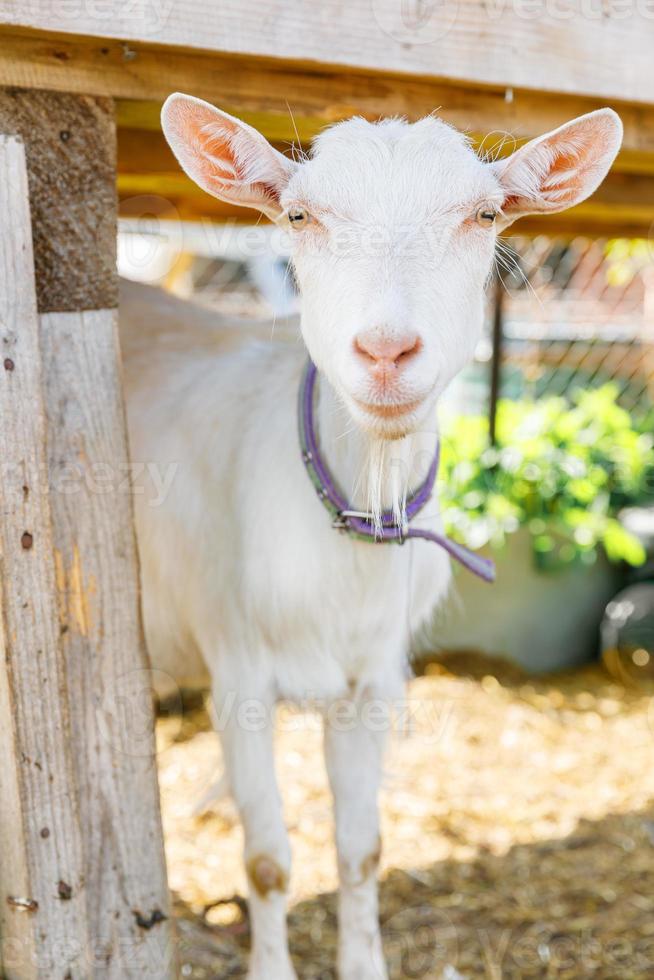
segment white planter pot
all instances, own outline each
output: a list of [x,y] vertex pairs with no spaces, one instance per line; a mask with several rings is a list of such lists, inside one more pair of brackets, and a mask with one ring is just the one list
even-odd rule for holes
[[591,566],[574,565],[558,571],[544,572],[536,567],[529,533],[525,530],[509,537],[504,551],[494,556],[497,566],[497,582],[490,586],[464,570],[457,569],[451,595],[417,644],[418,658],[431,650],[472,650],[503,657],[533,672],[552,671],[585,663],[598,653],[599,626],[606,604],[620,588],[623,575],[602,556]]

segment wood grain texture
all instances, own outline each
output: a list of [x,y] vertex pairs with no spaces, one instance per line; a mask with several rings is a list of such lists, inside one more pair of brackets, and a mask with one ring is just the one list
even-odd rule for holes
[[[512,228],[517,234],[582,234],[649,238],[654,227],[654,177],[616,173],[609,175],[597,191],[585,202],[561,214],[530,216],[517,222]],[[118,186],[121,216],[127,218],[158,218],[161,222],[181,220],[250,225],[256,221],[267,222],[250,209],[231,205],[206,194],[182,173],[152,172],[144,173],[118,173]]]
[[[117,107],[118,127],[160,130],[159,113],[162,100],[173,90],[188,91],[240,116],[274,141],[293,142],[296,126],[301,139],[311,139],[324,125],[358,113],[370,118],[402,113],[412,120],[437,109],[445,120],[482,138],[489,132],[507,132],[519,140],[534,137],[576,116],[606,104],[606,97],[559,93],[555,100],[549,92],[515,86],[508,102],[504,86],[482,86],[466,80],[441,80],[379,71],[357,72],[350,68],[177,48],[166,50],[149,43],[125,44],[119,41],[0,27],[0,84],[110,97],[122,100]],[[632,105],[622,90],[610,102],[620,113],[625,126],[624,151],[620,159],[628,170],[654,169],[654,89],[650,90],[648,104]]]
[[52,527],[47,481],[46,438],[32,252],[25,152],[20,140],[0,136],[0,213],[4,217],[0,244],[0,344],[3,352],[0,368],[0,580],[2,611],[0,630],[0,920],[4,977],[21,979],[86,976],[79,954],[86,954],[87,938],[81,829],[75,797],[75,781],[66,697],[66,679],[56,595]]
[[241,0],[208,5],[205,0],[163,0],[159,3],[126,3],[114,0],[96,4],[0,1],[0,22],[12,25],[138,42],[271,57],[291,61],[424,76],[488,85],[497,85],[652,102],[654,90],[654,19],[644,3],[570,5],[494,0],[448,0],[444,3],[425,4],[415,0],[400,4],[395,0],[328,0],[324,2]]
[[[118,124],[117,141],[117,168],[119,174],[169,173],[178,171],[179,166],[161,131],[160,107],[157,103],[119,102],[116,107]],[[568,106],[569,112],[559,107],[555,116],[534,105],[532,114],[525,114],[523,125],[501,128],[492,124],[498,121],[498,115],[489,107],[487,121],[488,128],[484,131],[482,114],[478,108],[474,120],[479,129],[473,130],[470,125],[471,116],[441,109],[438,115],[467,133],[477,151],[506,156],[527,141],[525,136],[513,136],[512,132],[528,132],[530,138],[557,127],[560,123],[583,113],[589,107],[577,104]],[[298,145],[298,137],[305,151],[309,149],[311,140],[325,127],[325,119],[316,127],[307,117],[294,116],[295,133],[292,129],[291,118],[287,117],[288,132],[281,136],[281,127],[271,123],[270,114],[242,112],[241,117],[260,131],[281,153],[289,153],[292,144]],[[654,125],[652,131],[651,152],[644,149],[645,139],[641,129],[639,137],[639,150],[622,149],[611,172],[654,177]],[[235,106],[229,106],[233,114],[240,115]],[[374,119],[379,117],[369,114]]]
[[73,743],[75,747],[86,882],[87,914],[95,935],[102,937],[103,977],[166,979],[175,975],[158,796],[150,673],[144,647],[139,610],[139,583],[115,310],[50,314],[41,317],[41,344],[46,367],[45,388],[55,556],[64,650],[66,656]]
[[[251,209],[237,207],[218,200],[205,193],[182,172],[162,134],[153,129],[128,127],[118,130],[118,190],[121,215],[135,217],[156,214],[163,220],[200,220],[204,218],[217,222],[251,223],[258,218]],[[654,153],[651,154],[649,172],[625,172],[625,154],[591,198],[574,208],[559,215],[532,216],[519,222],[515,227],[519,232],[556,233],[560,230],[564,232],[617,235],[649,238],[654,226]],[[477,147],[505,156],[520,145],[514,140],[503,141],[498,133],[477,141]],[[288,144],[273,140],[279,151],[288,153]],[[128,117],[131,122],[136,122],[136,113],[132,112]],[[645,159],[642,154],[639,159],[640,166],[644,166]],[[145,113],[140,119],[147,121]]]
[[26,144],[37,290],[37,304],[40,312],[106,308],[118,305],[115,269],[115,130],[111,100],[50,92],[5,88],[0,91],[0,133],[20,134]]

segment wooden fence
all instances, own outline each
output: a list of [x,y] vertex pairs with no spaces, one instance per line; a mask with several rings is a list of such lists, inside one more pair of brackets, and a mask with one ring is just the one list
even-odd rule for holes
[[[111,101],[52,93],[0,92],[0,131],[11,134],[0,137],[0,357],[0,498],[1,605],[0,719],[0,927],[3,971],[8,978],[173,977],[175,969],[159,810],[148,673],[138,603],[138,567],[129,494],[123,491],[128,456],[117,337],[115,251],[115,128]],[[107,474],[101,492],[92,478],[100,466]]]

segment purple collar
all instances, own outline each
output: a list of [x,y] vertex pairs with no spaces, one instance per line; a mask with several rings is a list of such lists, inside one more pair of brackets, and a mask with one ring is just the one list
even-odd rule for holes
[[334,528],[353,537],[375,543],[393,542],[403,544],[405,540],[419,538],[438,544],[456,560],[474,574],[488,582],[495,582],[495,566],[493,561],[482,557],[440,533],[409,527],[409,523],[419,512],[431,497],[437,476],[439,460],[439,446],[437,441],[435,454],[424,482],[407,501],[406,508],[407,525],[401,529],[396,523],[393,513],[389,511],[382,513],[381,528],[376,528],[370,516],[354,510],[338,489],[330,472],[320,453],[314,420],[315,410],[317,368],[309,358],[300,387],[298,408],[299,434],[303,460],[321,501],[332,517]]

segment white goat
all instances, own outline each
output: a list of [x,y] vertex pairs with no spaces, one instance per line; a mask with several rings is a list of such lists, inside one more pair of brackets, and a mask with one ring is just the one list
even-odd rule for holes
[[[447,594],[450,572],[446,550],[421,540],[401,546],[363,541],[335,529],[309,478],[298,441],[296,403],[308,351],[319,372],[316,424],[322,453],[341,491],[378,526],[384,506],[402,523],[407,495],[423,478],[436,442],[435,406],[440,393],[472,356],[482,325],[483,294],[493,258],[497,233],[523,213],[560,211],[586,198],[601,183],[621,143],[621,123],[609,108],[593,112],[527,144],[505,160],[485,162],[474,153],[465,137],[432,116],[411,125],[397,118],[373,124],[358,118],[337,125],[317,137],[310,157],[295,163],[280,154],[254,129],[197,99],[176,94],[163,107],[163,129],[182,166],[203,189],[229,202],[250,205],[287,226],[293,243],[293,265],[302,296],[301,341],[218,321],[214,314],[140,287],[128,287],[122,316],[132,457],[179,467],[166,499],[154,508],[146,495],[136,497],[146,636],[152,663],[183,685],[200,684],[208,667],[230,788],[244,824],[253,934],[250,980],[287,980],[296,976],[287,950],[285,894],[291,859],[274,770],[271,718],[277,699],[314,699],[324,708],[326,761],[334,798],[340,882],[340,980],[371,980],[386,977],[378,920],[376,872],[380,848],[377,802],[386,725],[366,724],[365,705],[374,700],[386,705],[402,694],[410,634]],[[439,530],[435,501],[410,526]],[[341,698],[350,711],[329,711]]]

